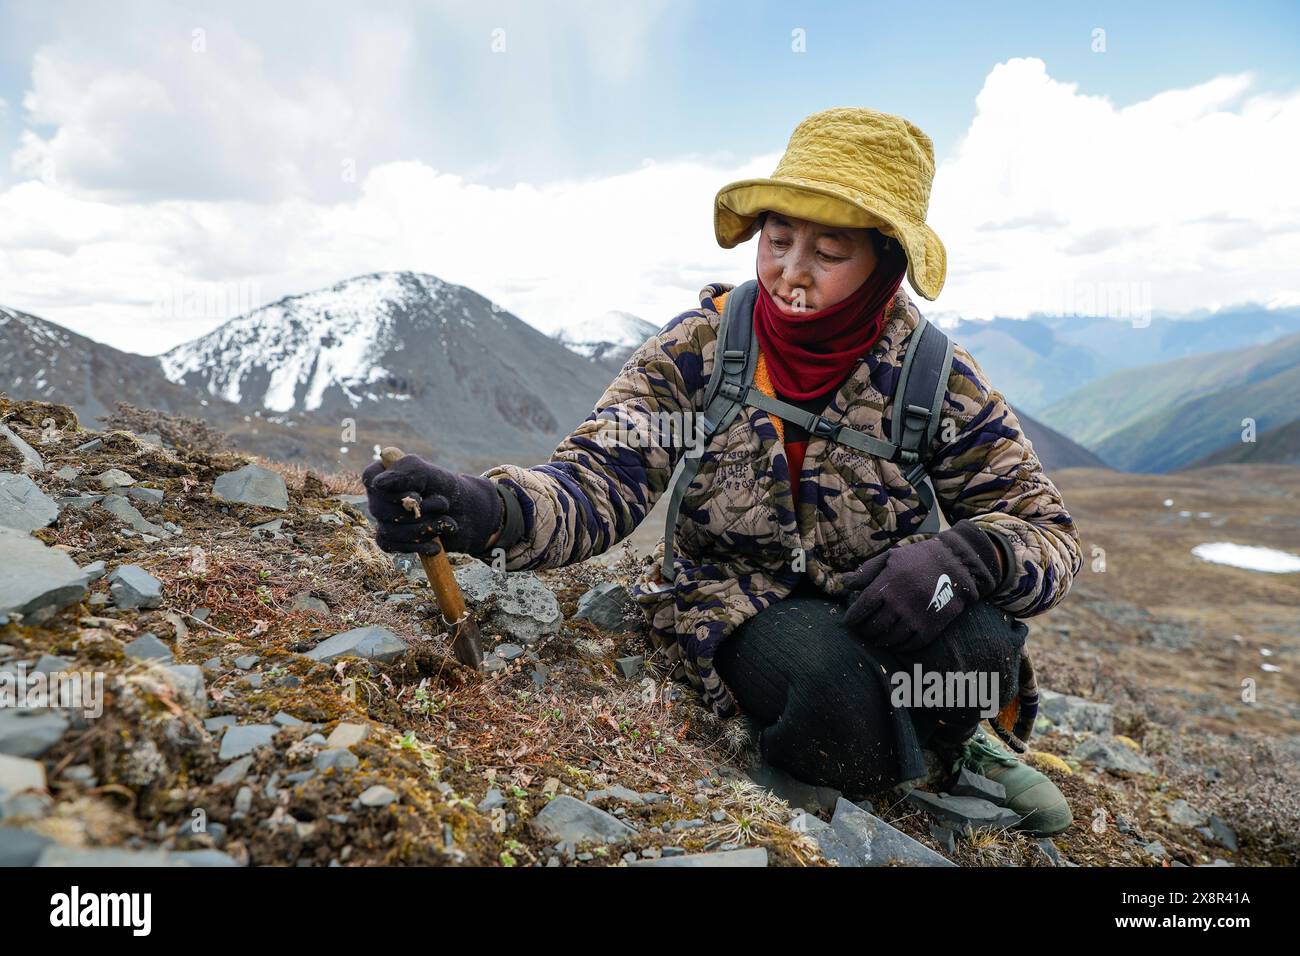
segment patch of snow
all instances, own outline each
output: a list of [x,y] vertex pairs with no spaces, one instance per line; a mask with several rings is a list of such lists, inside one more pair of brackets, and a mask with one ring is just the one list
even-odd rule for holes
[[1172,507],[1173,503],[1174,503],[1172,499],[1165,499],[1163,503],[1164,507]]
[[1265,672],[1274,673],[1280,672],[1282,668],[1273,664],[1265,663],[1261,665],[1261,670]]
[[1274,549],[1261,547],[1240,545],[1227,542],[1216,542],[1198,545],[1192,549],[1192,553],[1199,558],[1208,562],[1250,570],[1271,573],[1291,573],[1300,572],[1300,556]]

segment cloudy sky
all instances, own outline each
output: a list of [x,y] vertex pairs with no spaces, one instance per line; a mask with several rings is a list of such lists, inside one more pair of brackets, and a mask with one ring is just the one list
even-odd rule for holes
[[928,218],[949,249],[948,285],[924,312],[939,317],[1086,310],[1100,288],[1139,288],[1153,311],[1174,313],[1246,303],[1300,306],[1300,4],[1166,3],[983,4],[753,3],[662,0],[415,3],[153,3],[0,3],[0,300],[121,348],[157,353],[258,304],[376,270],[417,269],[478,290],[547,332],[619,308],[659,324],[694,304],[701,285],[752,276],[754,248],[718,249],[710,225],[714,193],[731,179],[770,174],[793,128],[806,114],[833,106],[865,106],[905,115],[934,138],[938,167]]

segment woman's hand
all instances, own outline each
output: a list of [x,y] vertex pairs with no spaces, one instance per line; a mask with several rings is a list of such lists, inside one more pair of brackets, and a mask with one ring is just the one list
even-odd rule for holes
[[[505,505],[495,482],[476,476],[458,475],[413,455],[407,455],[386,470],[381,462],[373,462],[362,474],[370,512],[377,522],[376,539],[378,546],[386,552],[436,554],[439,549],[433,539],[437,536],[448,550],[478,555],[488,550],[499,538],[505,517]],[[404,502],[409,497],[418,502],[418,509],[409,508]]]
[[845,622],[857,629],[864,639],[904,654],[917,654],[974,602],[995,591],[1002,576],[1000,551],[984,531],[967,519],[928,539],[889,549],[867,560],[858,570],[843,577],[843,585],[853,593]]

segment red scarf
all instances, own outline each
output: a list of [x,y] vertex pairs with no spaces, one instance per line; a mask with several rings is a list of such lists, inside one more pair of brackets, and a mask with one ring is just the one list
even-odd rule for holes
[[869,351],[883,330],[885,309],[899,288],[906,271],[907,259],[900,251],[895,257],[881,260],[860,287],[846,299],[819,311],[790,316],[783,314],[760,279],[754,312],[755,330],[774,387],[785,398],[812,399],[841,383],[858,359]]

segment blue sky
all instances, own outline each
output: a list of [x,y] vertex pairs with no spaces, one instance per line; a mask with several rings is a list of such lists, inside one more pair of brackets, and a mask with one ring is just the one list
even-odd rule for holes
[[[1296,145],[1294,100],[1300,91],[1300,3],[860,3],[586,2],[438,3],[124,3],[0,3],[0,213],[17,225],[0,243],[0,300],[130,347],[158,348],[212,327],[219,315],[159,316],[156,300],[179,301],[178,288],[213,282],[267,299],[376,268],[416,268],[476,287],[548,331],[610,308],[661,320],[688,306],[703,281],[743,279],[753,251],[711,247],[711,194],[730,178],[767,174],[798,120],[821,108],[854,104],[906,115],[934,138],[939,165],[930,217],[950,250],[950,282],[934,308],[947,314],[1027,314],[1070,282],[1149,281],[1158,312],[1253,301],[1290,304],[1300,293],[1277,266],[1293,254],[1300,204],[1275,155]],[[996,232],[1010,208],[1061,233]],[[1175,216],[1201,230],[1172,256],[1166,227]],[[1244,170],[1255,191],[1223,180]],[[1160,194],[1170,167],[1181,191]],[[1105,52],[1094,51],[1094,29],[1105,30]],[[793,30],[803,30],[805,52],[793,51]],[[1146,259],[1159,267],[1139,274],[1131,264]]]

